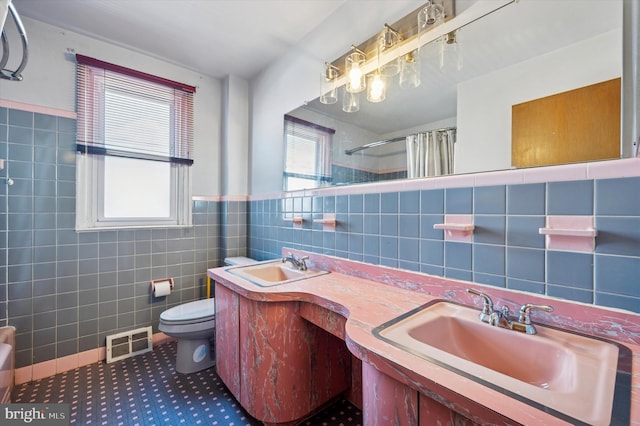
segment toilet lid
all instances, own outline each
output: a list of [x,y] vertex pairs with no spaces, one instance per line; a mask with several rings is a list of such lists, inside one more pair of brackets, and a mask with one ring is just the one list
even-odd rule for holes
[[215,298],[210,298],[186,303],[171,308],[161,313],[160,319],[165,322],[173,322],[178,321],[182,322],[187,321],[195,321],[197,322],[215,318]]

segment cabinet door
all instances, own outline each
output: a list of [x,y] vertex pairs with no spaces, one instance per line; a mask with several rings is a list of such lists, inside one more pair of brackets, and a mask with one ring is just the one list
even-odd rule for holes
[[239,352],[240,348],[239,341],[239,296],[227,288],[217,283],[215,285],[215,299],[216,319],[215,323],[216,333],[215,341],[216,363],[216,369],[219,376],[235,397],[240,401],[240,357]]
[[240,403],[252,416],[266,423],[286,423],[300,420],[350,387],[350,355],[343,341],[300,317],[297,313],[297,303],[287,302],[262,302],[250,300],[240,297],[241,320],[240,325],[240,355],[242,371]]
[[418,392],[379,371],[367,362],[362,362],[363,413],[363,423],[368,426],[399,425],[418,425]]

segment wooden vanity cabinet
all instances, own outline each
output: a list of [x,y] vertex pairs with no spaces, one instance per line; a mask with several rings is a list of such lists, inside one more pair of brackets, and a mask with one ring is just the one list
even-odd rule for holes
[[[453,405],[459,407],[455,410],[448,406],[447,399],[439,395],[430,395],[417,390],[402,382],[402,373],[392,370],[388,370],[391,375],[398,374],[398,377],[392,377],[382,372],[367,362],[362,362],[363,415],[363,423],[368,426],[380,426],[394,424],[428,426],[436,426],[458,425],[475,426],[480,424],[507,425],[512,426],[518,424],[472,401],[468,401],[462,405],[459,401]],[[458,412],[458,408],[465,414]]]
[[239,317],[240,311],[239,306],[240,296],[227,288],[216,283],[215,286],[215,326],[216,330],[215,339],[216,371],[222,380],[236,399],[240,401],[240,350]]
[[245,410],[252,416],[266,424],[288,424],[302,419],[347,390],[351,384],[351,356],[341,340],[302,318],[298,313],[298,302],[263,302],[246,299],[216,282],[216,358],[218,374]]

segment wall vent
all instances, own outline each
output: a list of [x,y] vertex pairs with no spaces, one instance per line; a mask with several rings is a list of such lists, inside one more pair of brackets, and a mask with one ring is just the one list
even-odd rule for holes
[[127,358],[150,351],[153,349],[152,340],[152,327],[150,326],[130,331],[120,333],[112,335],[106,337],[106,362],[108,363]]

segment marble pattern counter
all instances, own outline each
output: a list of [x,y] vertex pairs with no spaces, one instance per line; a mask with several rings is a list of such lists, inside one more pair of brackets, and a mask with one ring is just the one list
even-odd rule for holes
[[[227,272],[224,267],[209,270],[208,275],[219,284],[250,300],[270,302],[301,302],[303,316],[317,324],[325,324],[329,332],[344,339],[350,352],[363,361],[363,380],[370,376],[370,366],[401,383],[478,423],[505,424],[569,424],[568,422],[425,360],[376,338],[372,333],[373,329],[381,324],[437,298],[450,300],[480,308],[480,301],[465,291],[470,287],[481,289],[491,295],[496,306],[508,305],[513,313],[524,303],[549,304],[555,308],[553,313],[537,312],[533,321],[615,341],[629,348],[632,354],[625,367],[631,388],[629,423],[640,426],[640,316],[629,312],[604,308],[460,281],[448,279],[284,248],[282,252],[291,252],[298,256],[309,256],[309,266],[333,273],[268,288],[259,287]],[[428,412],[432,418],[449,416],[448,411],[419,408],[421,412]],[[366,401],[364,411],[365,424],[382,424],[368,418]],[[344,337],[340,336],[342,323],[336,320],[334,313],[344,317]],[[313,305],[323,308],[315,312]],[[323,319],[323,311],[329,316]]]

